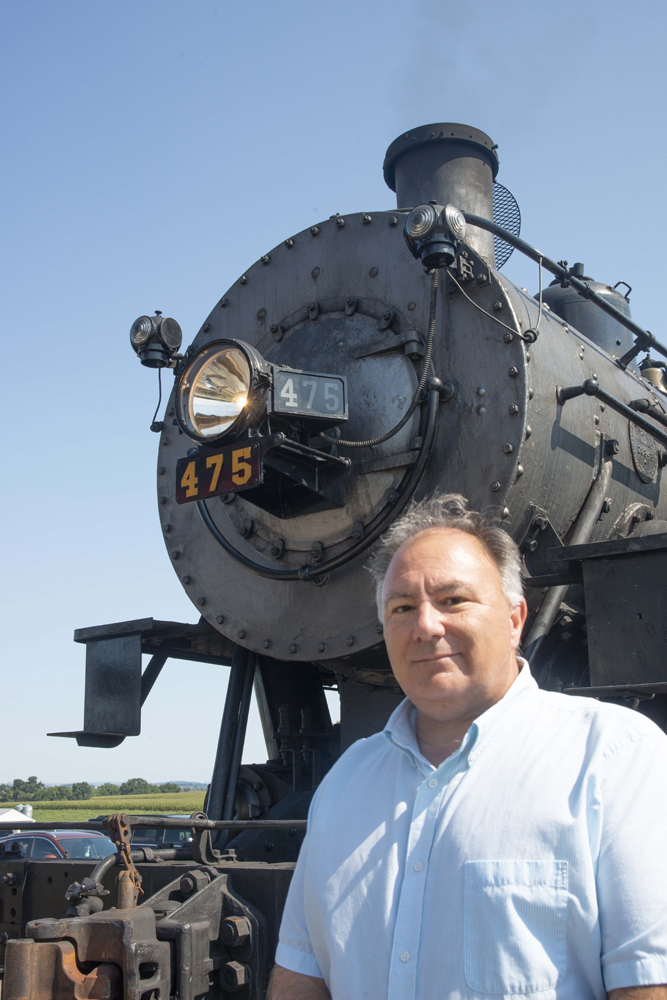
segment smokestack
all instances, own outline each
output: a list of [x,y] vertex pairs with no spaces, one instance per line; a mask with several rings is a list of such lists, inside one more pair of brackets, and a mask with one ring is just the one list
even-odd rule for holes
[[[493,184],[499,165],[496,146],[488,135],[473,127],[454,123],[440,123],[422,126],[409,131],[398,137],[388,148],[383,167],[385,181],[391,190],[397,193],[397,208],[410,208],[433,201],[441,205],[452,204],[463,211],[493,220]],[[481,230],[470,227],[465,241],[489,264],[495,264],[493,236]]]

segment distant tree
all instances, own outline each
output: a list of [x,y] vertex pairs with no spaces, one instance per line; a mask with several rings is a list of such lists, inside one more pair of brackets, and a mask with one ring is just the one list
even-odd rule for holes
[[28,801],[37,797],[40,792],[45,786],[35,775],[28,777],[27,781],[18,778],[14,779],[12,789],[12,797],[14,801],[24,800]]
[[0,784],[0,802],[7,802],[12,800],[13,790],[11,785],[5,784]]
[[181,787],[173,782],[167,782],[158,785],[158,792],[163,793],[175,794],[181,792]]
[[150,785],[144,778],[132,778],[122,783],[119,790],[121,795],[149,794],[155,790],[155,786]]
[[85,800],[89,799],[93,796],[95,789],[87,782],[77,782],[72,785],[71,795],[73,800]]
[[43,801],[49,801],[68,800],[72,798],[72,790],[71,786],[65,785],[55,785],[46,788],[41,792],[39,794],[39,799]]
[[109,782],[106,782],[98,787],[94,793],[98,796],[112,796],[117,795],[121,792],[119,786]]

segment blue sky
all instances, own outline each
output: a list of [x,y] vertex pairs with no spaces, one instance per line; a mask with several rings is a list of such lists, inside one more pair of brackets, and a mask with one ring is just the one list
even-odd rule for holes
[[[73,628],[146,616],[185,621],[198,619],[169,564],[159,529],[154,484],[157,439],[148,429],[158,391],[154,373],[140,367],[127,342],[133,318],[158,308],[179,320],[187,345],[215,302],[246,267],[282,239],[335,212],[370,211],[395,204],[380,172],[386,146],[404,129],[429,122],[460,121],[484,129],[499,145],[501,180],[521,204],[524,237],[555,259],[582,260],[598,280],[630,282],[634,318],[663,338],[666,15],[659,2],[492,0],[339,0],[334,4],[160,0],[29,0],[4,6],[0,45],[3,102],[1,321],[4,369],[0,735],[0,781],[35,773],[48,782],[120,780],[138,773],[150,780],[209,779],[226,683],[227,669],[170,661],[144,709],[143,734],[113,751],[87,750],[45,737],[47,730],[78,729],[82,721],[84,649],[71,641]],[[520,285],[536,289],[535,267],[514,255],[505,270]],[[245,759],[265,759],[256,714],[252,714]]]

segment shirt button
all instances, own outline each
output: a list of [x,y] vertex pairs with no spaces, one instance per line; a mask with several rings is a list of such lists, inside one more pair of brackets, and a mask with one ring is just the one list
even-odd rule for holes
[[436,778],[433,778],[429,779],[428,784],[430,788],[435,788],[438,786],[438,782]]
[[413,868],[415,872],[419,872],[423,869],[423,865],[422,863],[418,861],[414,863]]
[[409,961],[410,957],[410,953],[408,951],[405,951],[401,952],[399,957],[400,957],[401,962],[405,963]]

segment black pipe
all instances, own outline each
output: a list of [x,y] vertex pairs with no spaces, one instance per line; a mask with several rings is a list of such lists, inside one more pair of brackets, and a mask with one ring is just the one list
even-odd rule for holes
[[431,453],[437,425],[438,407],[443,382],[433,377],[427,384],[427,411],[426,426],[419,455],[396,499],[365,536],[338,556],[320,564],[307,564],[296,570],[291,570],[268,567],[255,562],[235,548],[225,537],[214,522],[203,499],[196,502],[200,516],[217,542],[238,564],[264,578],[285,581],[312,581],[352,560],[370,547],[402,511],[410,500],[420,480]]
[[541,263],[543,267],[552,273],[563,282],[567,282],[583,297],[592,302],[632,332],[637,339],[635,347],[616,362],[624,369],[639,351],[651,348],[667,358],[667,348],[657,340],[652,334],[641,327],[604,297],[595,292],[588,284],[571,273],[570,269],[555,262],[527,243],[495,223],[485,218],[468,213],[463,213],[467,223],[490,232],[511,245],[537,263]]
[[[158,816],[138,816],[126,814],[127,821],[132,828],[167,829],[185,829],[237,830],[256,829],[264,830],[277,829],[306,829],[307,820],[241,820],[219,821]],[[108,831],[107,817],[101,817],[95,820],[82,822],[68,821],[33,822],[28,821],[22,822],[13,821],[0,823],[0,829],[9,831],[26,830],[48,830],[59,829]]]
[[[595,379],[588,379],[580,386],[575,386],[564,388],[558,386],[557,391],[558,402],[562,405],[568,400],[584,394],[594,396],[638,426],[663,444],[667,446],[667,432],[655,426],[650,420],[643,416],[633,408],[615,397],[602,388]],[[637,403],[642,401],[633,401]]]
[[242,697],[249,650],[237,645],[234,650],[215,760],[207,805],[207,815],[214,820],[222,819],[222,815],[239,716],[239,709]]
[[[140,863],[154,859],[163,861],[168,860],[187,860],[192,859],[192,851],[188,849],[177,849],[151,849],[149,853],[144,849],[135,850],[131,851],[131,858],[133,862]],[[120,853],[115,853],[107,856],[99,861],[89,876],[91,880],[101,883],[104,877],[110,869],[122,862],[122,857]]]

